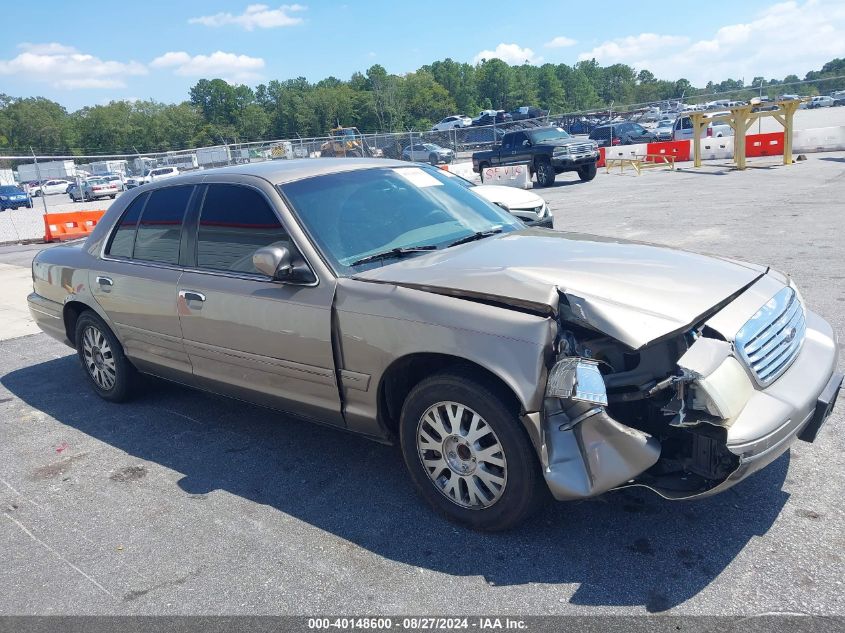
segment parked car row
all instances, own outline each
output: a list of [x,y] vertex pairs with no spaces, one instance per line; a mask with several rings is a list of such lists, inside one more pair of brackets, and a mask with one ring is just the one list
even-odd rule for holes
[[547,116],[548,112],[532,106],[521,106],[509,112],[503,110],[487,109],[481,111],[477,117],[471,118],[463,114],[452,115],[444,118],[432,127],[432,131],[441,131],[476,126],[483,126],[523,120],[537,119]]

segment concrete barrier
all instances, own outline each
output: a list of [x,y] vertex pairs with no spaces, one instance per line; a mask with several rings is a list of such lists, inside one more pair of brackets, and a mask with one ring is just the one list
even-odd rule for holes
[[834,126],[836,127],[815,128],[800,130],[795,130],[793,134],[793,153],[805,153],[825,151],[845,150],[845,126]]
[[[720,159],[729,159],[733,157],[734,143],[734,139],[731,135],[724,137],[710,137],[700,140],[701,156],[703,160]],[[692,152],[687,160],[692,160]],[[689,141],[691,147],[693,141]]]
[[476,179],[477,175],[473,170],[471,162],[466,162],[462,163],[452,163],[440,166],[442,168],[456,175],[468,180],[473,181]]
[[497,185],[502,185],[526,189],[533,188],[529,166],[527,163],[523,164],[505,166],[489,167],[484,169],[482,175],[482,180],[484,184]]

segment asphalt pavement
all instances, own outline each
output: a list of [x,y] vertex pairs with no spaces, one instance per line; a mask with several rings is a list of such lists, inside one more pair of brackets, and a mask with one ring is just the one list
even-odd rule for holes
[[[670,502],[644,491],[616,491],[588,501],[552,504],[532,522],[507,534],[481,534],[453,526],[430,512],[413,490],[396,449],[256,407],[152,379],[134,402],[118,406],[98,399],[88,387],[73,351],[39,333],[0,341],[0,588],[0,613],[5,614],[486,614],[602,614],[659,613],[720,615],[777,612],[845,615],[845,510],[845,445],[842,402],[814,444],[797,443],[790,453],[722,495],[694,502]],[[644,240],[756,261],[793,273],[808,305],[828,319],[840,335],[845,332],[844,233],[845,153],[817,155],[788,169],[765,160],[743,174],[712,165],[698,171],[649,171],[640,176],[601,173],[591,184],[563,175],[552,189],[539,190],[554,210],[557,228]],[[0,250],[0,262],[25,266],[33,251]]]

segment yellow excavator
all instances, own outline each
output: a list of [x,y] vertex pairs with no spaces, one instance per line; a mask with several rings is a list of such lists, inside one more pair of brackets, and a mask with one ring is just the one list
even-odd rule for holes
[[382,155],[382,150],[371,148],[366,142],[363,136],[356,127],[343,127],[338,124],[335,128],[331,129],[329,134],[330,139],[320,145],[320,156],[325,157],[377,157]]

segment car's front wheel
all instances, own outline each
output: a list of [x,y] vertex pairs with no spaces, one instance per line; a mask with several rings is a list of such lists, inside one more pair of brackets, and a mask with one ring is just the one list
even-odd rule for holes
[[75,339],[78,355],[88,378],[95,391],[100,397],[113,402],[121,402],[130,398],[139,378],[136,370],[126,358],[119,342],[105,322],[93,312],[87,311],[81,314],[76,322]]
[[473,528],[492,531],[508,529],[525,520],[540,506],[548,494],[534,450],[518,418],[518,408],[499,388],[457,372],[433,375],[414,387],[404,403],[400,423],[400,441],[405,462],[412,479],[422,495],[434,508],[450,519]]

